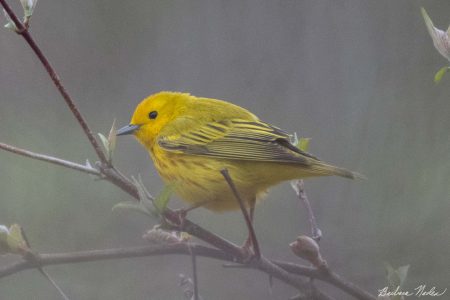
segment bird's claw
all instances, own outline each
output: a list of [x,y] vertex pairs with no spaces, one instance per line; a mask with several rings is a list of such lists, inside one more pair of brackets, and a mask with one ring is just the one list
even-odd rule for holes
[[178,209],[173,212],[177,215],[178,219],[178,224],[179,230],[183,230],[185,223],[186,218],[188,211],[189,210],[183,209]]

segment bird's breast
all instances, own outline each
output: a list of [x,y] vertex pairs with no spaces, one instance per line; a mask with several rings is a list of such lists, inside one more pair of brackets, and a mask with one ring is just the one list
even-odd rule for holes
[[254,182],[248,176],[248,182],[240,163],[226,160],[214,159],[206,157],[183,154],[168,152],[163,149],[154,147],[150,153],[156,169],[163,180],[166,184],[174,184],[177,194],[185,201],[192,205],[205,202],[204,207],[215,211],[234,210],[239,209],[238,202],[234,197],[228,185],[220,172],[224,168],[228,169],[243,199],[247,201],[252,201],[261,190],[265,190],[266,186],[262,187]]

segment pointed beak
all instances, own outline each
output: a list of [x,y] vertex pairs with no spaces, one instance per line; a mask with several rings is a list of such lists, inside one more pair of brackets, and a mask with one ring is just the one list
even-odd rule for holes
[[132,134],[138,129],[139,129],[140,125],[135,125],[129,124],[117,130],[116,135],[118,136]]

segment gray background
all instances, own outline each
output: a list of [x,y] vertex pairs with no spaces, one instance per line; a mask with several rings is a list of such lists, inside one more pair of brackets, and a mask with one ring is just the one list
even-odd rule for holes
[[[395,266],[411,264],[407,286],[412,289],[420,284],[450,289],[449,195],[450,155],[450,76],[445,77],[440,85],[433,84],[433,74],[448,62],[434,50],[420,13],[420,7],[425,6],[436,26],[446,29],[450,21],[450,1],[74,1],[57,1],[39,1],[32,22],[32,33],[56,69],[95,132],[107,132],[114,118],[119,125],[127,124],[136,104],[147,95],[162,90],[174,90],[227,100],[250,109],[262,119],[299,135],[312,138],[310,150],[324,160],[364,173],[369,179],[365,181],[351,181],[335,177],[307,180],[306,188],[324,236],[321,246],[323,254],[333,269],[374,293],[385,285],[383,262],[388,261]],[[0,152],[0,224],[20,223],[24,227],[35,249],[40,252],[74,251],[146,244],[139,236],[154,223],[133,212],[111,213],[111,206],[130,197],[108,183],[95,181],[85,174]],[[96,159],[93,151],[40,64],[21,38],[6,30],[0,30],[0,141],[79,162]],[[177,286],[179,273],[191,274],[189,259],[185,257],[161,257],[119,260],[47,267],[49,272],[73,299],[181,299],[181,291]],[[287,183],[272,188],[269,198],[256,209],[256,228],[264,254],[269,257],[300,262],[286,246],[298,235],[309,232],[306,215]],[[205,299],[270,299],[267,277],[253,271],[223,269],[220,262],[199,258],[200,290]],[[116,165],[128,175],[141,174],[148,187],[156,195],[163,187],[145,151],[130,137],[120,138],[115,157]],[[50,285],[35,271],[28,271],[0,280],[0,299],[61,299]],[[191,219],[237,243],[245,238],[245,226],[239,212],[216,214],[200,209],[190,215]],[[276,281],[273,299],[285,299],[295,294],[294,290]],[[323,286],[343,300],[349,297]],[[2,264],[13,258],[0,258]],[[175,201],[170,205],[180,207],[180,203]]]

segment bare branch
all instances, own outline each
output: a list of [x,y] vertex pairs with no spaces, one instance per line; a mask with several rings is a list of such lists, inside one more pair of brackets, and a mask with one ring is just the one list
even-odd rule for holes
[[287,271],[291,273],[297,274],[305,276],[326,282],[338,288],[359,300],[376,300],[376,297],[367,292],[356,285],[343,278],[329,269],[319,269],[291,263],[281,261],[277,260],[273,260],[273,264],[274,263]]
[[198,283],[197,264],[196,257],[195,253],[191,253],[192,270],[193,276],[193,281],[194,291],[193,300],[199,300]]
[[69,298],[61,288],[49,274],[41,267],[38,268],[38,269],[41,274],[47,279],[58,292],[62,297],[65,300],[70,300]]
[[[0,268],[0,278],[14,274],[21,271],[51,265],[86,262],[103,260],[161,255],[171,255],[176,254],[201,256],[231,262],[235,262],[235,257],[220,250],[192,243],[175,243],[177,244],[155,245],[138,247],[107,249],[64,253],[42,254],[35,254],[35,261],[21,260],[8,266]],[[304,287],[307,283],[296,276],[287,272],[287,271],[264,258],[260,260],[254,260],[248,264],[248,268],[259,269],[286,283],[300,289]],[[298,274],[302,269],[301,267],[295,268],[293,263],[288,266],[296,271],[294,274]],[[320,293],[318,299],[330,299],[332,298],[324,296]],[[313,273],[315,275],[320,275],[318,272]]]
[[28,30],[17,17],[5,0],[0,0],[1,4],[16,26],[18,30],[17,33],[22,36],[34,52],[46,70],[51,79],[65,101],[67,105],[87,136],[97,155],[102,163],[109,164],[100,146],[94,136],[86,121],[78,109],[75,103],[67,92],[55,70],[41,50],[37,45]]
[[8,144],[0,143],[0,149],[1,149],[23,156],[43,161],[62,166],[68,168],[80,171],[86,173],[99,176],[101,175],[100,171],[94,168],[84,165],[78,164],[73,162],[58,158],[42,154],[37,153],[16,147]]
[[234,195],[238,202],[241,210],[243,214],[247,227],[248,227],[249,235],[251,239],[254,252],[255,258],[259,259],[261,255],[258,242],[256,236],[252,222],[243,201],[232,179],[231,178],[227,169],[224,169],[220,171],[223,176],[227,182]]
[[304,181],[302,180],[297,180],[293,183],[297,186],[294,189],[300,202],[303,203],[304,207],[306,208],[310,225],[311,231],[311,237],[317,242],[321,240],[322,234],[321,230],[318,227],[316,219],[313,211],[305,191],[304,186]]
[[[36,264],[36,257],[35,253],[31,250],[31,246],[28,239],[24,229],[20,226],[21,235],[26,244],[26,247],[22,249],[24,251],[23,256],[24,259],[32,263],[32,264]],[[38,271],[45,277],[58,292],[62,297],[65,300],[70,300],[69,298],[64,292],[61,288],[56,282],[41,266],[37,266]]]
[[[257,269],[261,270],[270,275],[276,278],[297,288],[300,292],[305,293],[305,291],[309,291],[311,288],[309,281],[304,280],[295,276],[272,262],[264,257],[259,258],[261,259],[251,262]],[[330,300],[334,299],[326,294],[316,289],[315,288],[314,293],[317,299]]]

